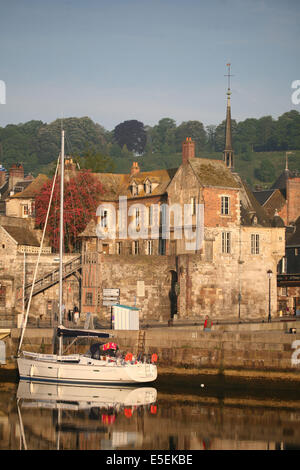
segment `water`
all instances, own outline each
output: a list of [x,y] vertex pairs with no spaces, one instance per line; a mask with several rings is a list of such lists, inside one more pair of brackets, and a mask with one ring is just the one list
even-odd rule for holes
[[24,382],[19,383],[14,379],[0,381],[0,449],[55,450],[60,449],[81,450],[215,450],[235,450],[300,449],[300,411],[299,386],[292,383],[286,384],[276,380],[268,383],[250,380],[245,381],[203,376],[182,376],[171,375],[161,377],[153,386],[143,387],[118,388],[57,386]]

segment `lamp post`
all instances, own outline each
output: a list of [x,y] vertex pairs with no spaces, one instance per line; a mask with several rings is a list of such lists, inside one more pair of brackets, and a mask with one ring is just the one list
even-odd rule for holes
[[271,283],[272,273],[273,275],[272,270],[269,269],[267,272],[269,280],[269,309],[268,318],[268,322],[271,322]]

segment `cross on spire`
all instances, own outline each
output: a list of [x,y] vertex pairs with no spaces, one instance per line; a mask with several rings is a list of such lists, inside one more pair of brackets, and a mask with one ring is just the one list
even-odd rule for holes
[[228,63],[226,64],[228,68],[228,73],[223,76],[227,76],[228,78],[228,91],[230,91],[230,77],[235,76],[230,73],[231,63]]
[[226,166],[232,170],[233,170],[234,166],[234,154],[232,144],[231,120],[231,112],[230,97],[231,93],[230,88],[230,77],[234,76],[230,72],[231,63],[227,63],[228,71],[226,75],[228,78],[227,104],[226,120],[225,131],[225,148],[223,154],[223,158]]

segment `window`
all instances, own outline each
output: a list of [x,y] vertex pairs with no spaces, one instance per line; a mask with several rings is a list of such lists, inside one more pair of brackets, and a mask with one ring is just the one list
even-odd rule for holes
[[116,245],[116,253],[119,255],[121,255],[122,251],[122,242],[117,242]]
[[131,187],[131,191],[133,196],[139,195],[138,194],[138,185],[135,183],[133,183]]
[[257,234],[251,234],[251,254],[259,254],[259,235]]
[[86,295],[85,299],[86,303],[86,305],[91,306],[93,305],[93,294],[91,292],[87,292]]
[[192,197],[191,200],[191,213],[192,215],[196,215],[196,197]]
[[153,253],[153,240],[147,240],[146,249],[146,254],[148,255],[152,255]]
[[146,194],[151,194],[152,192],[152,185],[150,181],[148,179],[144,184],[144,189]]
[[161,255],[165,255],[166,253],[166,239],[160,238],[159,241],[159,254]]
[[288,296],[288,287],[282,287],[281,290],[281,295],[284,296]]
[[224,215],[229,215],[229,202],[230,198],[227,196],[222,196],[221,199],[221,214]]
[[139,209],[135,209],[135,218],[136,226],[137,228],[140,224],[140,211]]
[[101,216],[100,223],[101,227],[106,228],[108,224],[107,223],[108,215],[108,211],[102,209],[101,212],[100,218]]
[[28,205],[24,205],[23,208],[23,215],[26,216],[29,214]]
[[138,241],[134,241],[133,243],[132,250],[134,255],[138,255],[139,253],[139,243]]
[[231,233],[229,232],[223,232],[222,235],[222,253],[231,253]]
[[281,264],[281,274],[286,274],[287,272],[287,259],[285,256],[283,259],[282,257]]

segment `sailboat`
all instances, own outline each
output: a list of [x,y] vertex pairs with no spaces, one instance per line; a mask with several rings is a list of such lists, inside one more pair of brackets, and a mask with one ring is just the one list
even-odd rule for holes
[[82,385],[126,385],[151,382],[157,379],[157,367],[154,361],[138,360],[130,354],[124,357],[116,354],[116,343],[108,343],[106,354],[111,350],[111,355],[105,354],[100,344],[86,354],[63,354],[63,337],[69,336],[94,337],[106,339],[113,335],[96,330],[76,330],[65,328],[63,324],[63,249],[64,232],[63,221],[64,171],[64,130],[61,132],[61,151],[59,160],[61,169],[60,180],[60,238],[59,289],[59,326],[55,332],[59,340],[59,347],[58,354],[45,354],[23,351],[22,345],[25,332],[37,269],[49,213],[58,168],[58,164],[53,182],[51,194],[40,248],[28,303],[26,313],[23,319],[22,331],[19,344],[17,361],[20,380],[26,380],[65,384]]

